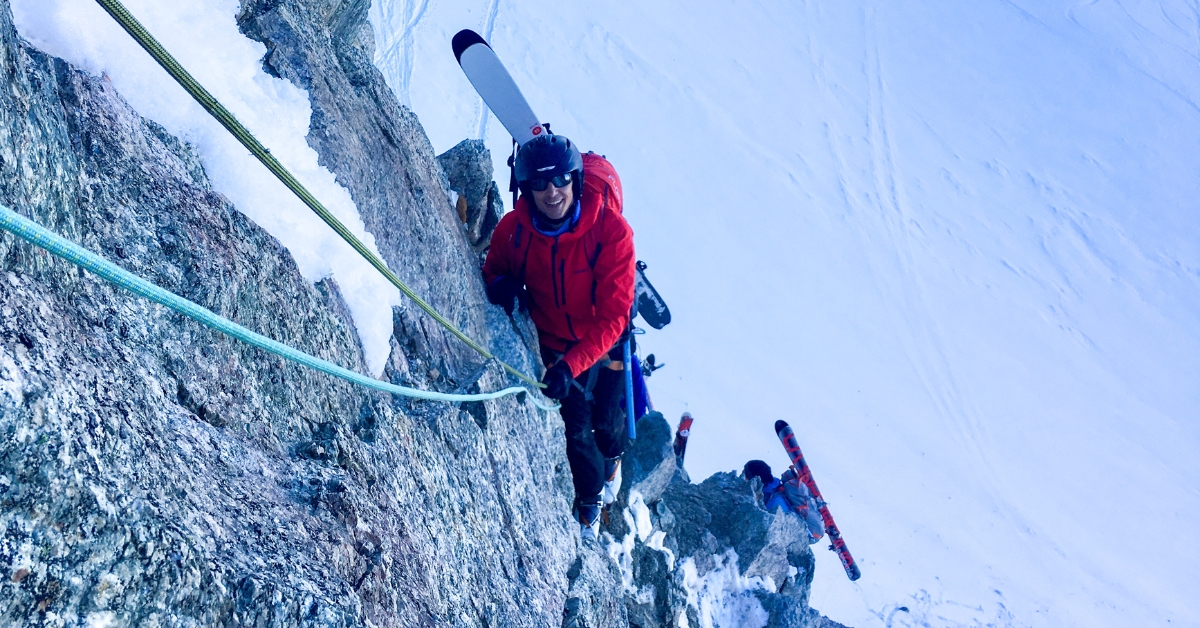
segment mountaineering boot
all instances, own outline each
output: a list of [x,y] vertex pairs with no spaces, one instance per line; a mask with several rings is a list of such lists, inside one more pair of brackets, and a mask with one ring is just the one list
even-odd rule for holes
[[605,482],[603,492],[603,505],[607,506],[613,503],[616,499],[621,486],[622,479],[620,470],[622,457],[618,456],[614,458],[606,458],[604,464]]
[[601,499],[600,495],[594,497],[581,499],[577,498],[573,514],[581,526],[581,538],[585,539],[595,539],[597,536],[597,530],[603,505]]

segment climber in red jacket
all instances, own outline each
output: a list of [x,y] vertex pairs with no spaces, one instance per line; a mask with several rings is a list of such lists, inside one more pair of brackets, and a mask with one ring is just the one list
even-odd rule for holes
[[592,153],[584,155],[566,137],[546,133],[522,145],[518,152],[514,168],[521,194],[514,210],[503,217],[495,230],[483,269],[489,300],[511,314],[515,303],[527,309],[538,330],[543,361],[548,367],[543,379],[545,395],[560,400],[575,491],[575,515],[586,534],[592,535],[603,505],[613,501],[619,486],[619,462],[625,446],[625,422],[618,403],[624,391],[621,343],[628,332],[634,295],[635,260],[631,228],[622,216],[622,191],[618,176],[609,161]]

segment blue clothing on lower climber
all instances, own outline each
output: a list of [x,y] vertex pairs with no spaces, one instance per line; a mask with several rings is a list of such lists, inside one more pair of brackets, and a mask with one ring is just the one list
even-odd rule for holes
[[769,513],[781,508],[789,512],[793,510],[784,493],[782,483],[777,479],[772,477],[770,483],[763,487],[764,507]]
[[783,474],[782,479],[777,479],[771,474],[770,467],[761,461],[749,461],[743,470],[747,477],[758,477],[763,484],[762,490],[764,507],[768,512],[777,512],[781,509],[796,515],[804,522],[807,529],[809,545],[815,543],[824,536],[824,528],[818,505],[807,486],[800,482],[794,470],[790,469]]

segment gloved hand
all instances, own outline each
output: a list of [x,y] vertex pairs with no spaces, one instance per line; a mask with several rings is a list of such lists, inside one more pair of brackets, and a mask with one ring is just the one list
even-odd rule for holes
[[527,294],[524,285],[514,278],[507,276],[500,276],[487,287],[487,297],[490,303],[502,306],[507,314],[511,316],[514,310],[514,299],[522,311],[528,311]]
[[569,394],[571,383],[574,379],[569,368],[566,363],[560,361],[548,369],[541,382],[547,387],[541,391],[548,397],[558,400],[565,399]]

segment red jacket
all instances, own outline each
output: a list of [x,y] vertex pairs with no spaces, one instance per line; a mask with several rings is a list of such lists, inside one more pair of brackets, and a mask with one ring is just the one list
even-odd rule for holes
[[485,282],[489,285],[503,275],[523,280],[530,297],[530,314],[539,332],[540,344],[565,355],[563,359],[577,377],[600,359],[618,340],[627,328],[634,295],[635,260],[631,228],[622,216],[622,193],[620,181],[611,164],[601,156],[590,153],[583,156],[584,180],[578,221],[568,231],[558,236],[546,236],[534,228],[531,215],[533,201],[522,195],[513,211],[503,216],[495,230],[483,269]]

